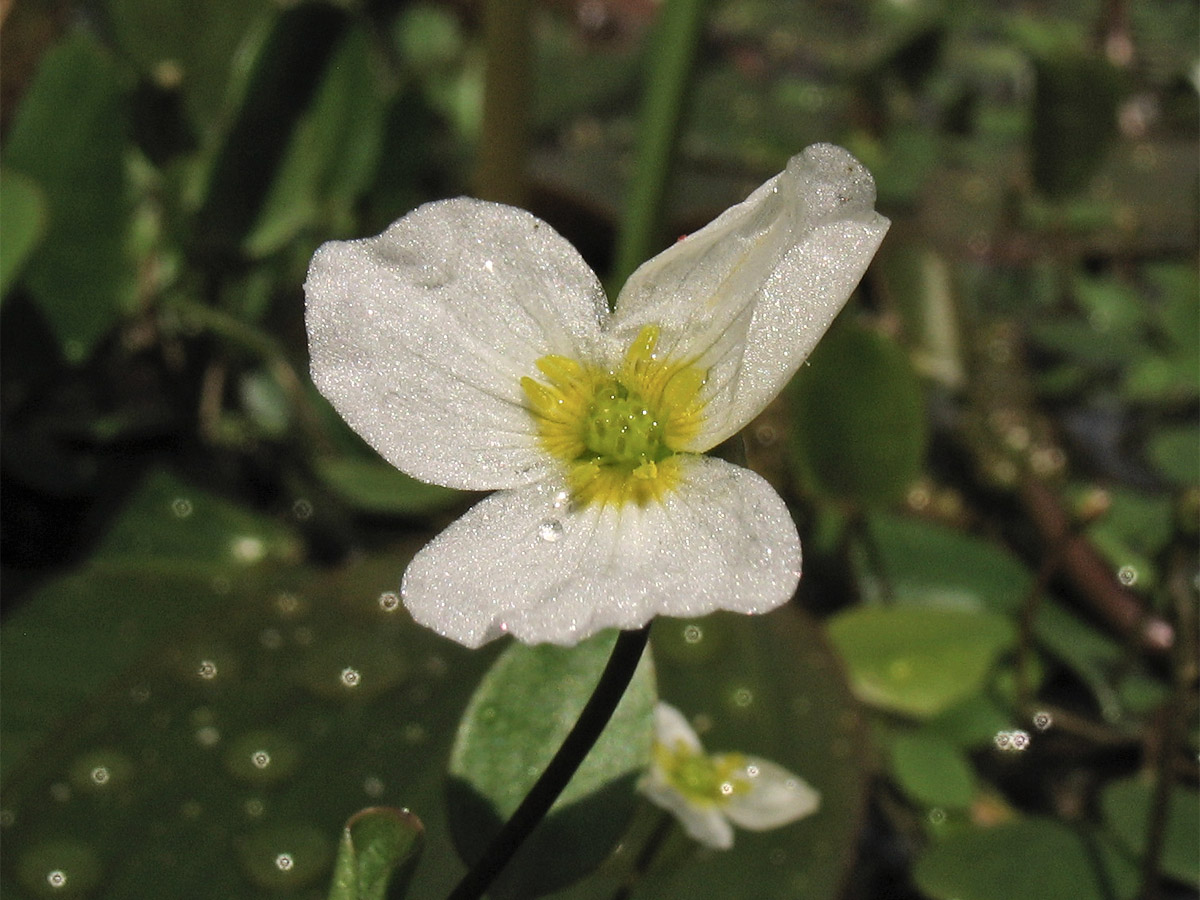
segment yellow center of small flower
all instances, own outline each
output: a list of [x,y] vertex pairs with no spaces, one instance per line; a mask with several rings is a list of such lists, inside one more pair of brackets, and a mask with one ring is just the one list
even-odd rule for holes
[[546,381],[524,376],[521,381],[544,448],[564,463],[574,500],[581,505],[631,502],[641,505],[660,498],[678,482],[680,458],[702,424],[703,402],[698,398],[707,373],[685,362],[661,359],[655,352],[659,331],[656,326],[644,326],[631,344],[621,364],[614,369],[601,368],[558,355],[541,357],[536,364]]
[[708,755],[693,750],[682,741],[677,741],[673,747],[655,741],[653,748],[654,762],[675,789],[696,806],[722,806],[733,797],[750,791],[750,783],[744,773],[748,759],[740,753],[734,753]]

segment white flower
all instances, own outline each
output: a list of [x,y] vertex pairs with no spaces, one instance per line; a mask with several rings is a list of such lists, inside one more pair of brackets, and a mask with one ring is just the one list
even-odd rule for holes
[[680,711],[660,701],[654,711],[655,733],[651,766],[637,788],[654,803],[673,814],[692,838],[715,849],[729,849],[733,843],[733,823],[748,830],[761,831],[782,826],[814,813],[820,806],[820,794],[808,784],[776,763],[739,753],[706,755],[697,736]]
[[469,647],[509,632],[527,643],[573,644],[605,628],[639,628],[657,614],[696,617],[720,608],[757,614],[789,600],[800,574],[798,535],[783,502],[762,478],[745,469],[701,455],[748,424],[783,387],[847,300],[889,226],[873,209],[875,183],[853,156],[833,145],[814,145],[744,201],[636,270],[610,313],[600,283],[575,250],[549,226],[520,209],[462,198],[423,205],[372,239],[324,244],[312,260],[305,287],[313,379],[345,419],[387,460],[415,478],[463,490],[495,490],[420,552],[403,575],[402,598],[416,620]]

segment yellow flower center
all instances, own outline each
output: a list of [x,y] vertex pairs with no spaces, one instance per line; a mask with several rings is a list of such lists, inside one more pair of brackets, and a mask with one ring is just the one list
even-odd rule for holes
[[631,502],[641,505],[660,498],[678,482],[680,458],[702,424],[703,403],[698,397],[707,373],[684,362],[661,359],[655,352],[659,331],[656,326],[644,326],[633,341],[619,367],[612,371],[553,354],[535,362],[545,381],[523,376],[521,381],[544,448],[564,463],[574,500],[581,505]]
[[750,791],[750,783],[744,773],[747,763],[746,757],[738,753],[708,755],[691,749],[681,740],[672,747],[656,741],[653,747],[654,762],[671,785],[690,802],[696,806],[707,807],[724,805],[734,796]]

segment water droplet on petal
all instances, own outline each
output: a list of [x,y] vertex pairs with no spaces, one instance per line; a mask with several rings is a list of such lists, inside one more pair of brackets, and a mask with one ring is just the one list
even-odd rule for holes
[[559,490],[554,495],[552,505],[557,510],[562,510],[568,508],[571,502],[571,496],[569,492],[565,490]]
[[557,520],[547,519],[540,523],[537,530],[538,537],[542,540],[548,542],[555,542],[561,538],[564,530],[561,522]]

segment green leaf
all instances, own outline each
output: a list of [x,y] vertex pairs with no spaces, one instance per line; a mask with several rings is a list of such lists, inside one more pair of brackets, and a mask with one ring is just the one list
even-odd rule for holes
[[0,246],[0,300],[4,295],[45,233],[47,221],[46,202],[42,191],[35,181],[9,168],[1,168],[0,173],[0,232],[3,236]]
[[[1200,800],[1195,789],[1176,784],[1169,790],[1166,827],[1159,862],[1159,871],[1191,886],[1200,886]],[[1101,805],[1108,827],[1123,847],[1138,858],[1144,856],[1155,787],[1151,781],[1137,776],[1110,783],[1101,794]]]
[[975,793],[975,781],[971,767],[961,751],[950,743],[932,734],[922,733],[896,735],[891,744],[891,774],[902,789],[911,799],[928,807],[945,807],[953,809],[964,809],[970,805]]
[[219,124],[221,115],[233,104],[232,89],[238,80],[238,69],[254,58],[253,48],[260,42],[274,11],[268,0],[207,0],[203,3],[155,0],[109,0],[106,6],[116,43],[144,76],[160,84],[180,91],[193,128],[202,135]]
[[[453,836],[465,860],[474,861],[525,797],[577,720],[611,654],[617,633],[608,631],[573,648],[514,644],[500,657],[478,687],[462,719],[450,759],[449,801]],[[496,897],[533,897],[572,883],[599,865],[624,830],[635,807],[634,782],[650,760],[653,706],[657,699],[650,656],[646,654],[605,730],[541,825],[492,890]]]
[[848,668],[852,687],[860,700],[887,710],[919,718],[931,717],[981,690],[997,656],[1014,642],[1014,628],[1007,619],[991,613],[966,610],[899,606],[883,608],[861,608],[844,611],[828,621],[829,635]]
[[913,874],[920,890],[934,900],[1011,900],[1014,896],[1028,900],[1103,900],[1132,896],[1137,873],[1118,856],[1062,823],[1042,818],[1031,818],[1007,824],[952,833],[926,850],[917,861]]
[[424,847],[424,829],[420,819],[406,810],[378,807],[372,807],[360,811],[352,816],[345,826],[335,865],[329,900],[385,900],[394,877],[393,896],[398,896],[404,891]]
[[1032,174],[1037,188],[1048,197],[1063,200],[1085,189],[1098,169],[1116,132],[1116,109],[1120,92],[1117,71],[1103,57],[1059,46],[1034,62],[1035,84],[1032,135]]
[[326,485],[346,503],[368,513],[399,515],[421,515],[448,507],[460,501],[464,495],[458,491],[421,482],[382,462],[344,457],[319,459],[316,464],[317,474]]
[[132,211],[126,191],[125,155],[127,134],[126,83],[114,62],[90,36],[77,31],[47,52],[23,100],[4,149],[4,163],[41,185],[49,214],[48,231],[25,265],[23,280],[50,325],[68,361],[80,363],[133,303],[135,267],[126,249]]
[[1200,429],[1193,425],[1161,429],[1150,438],[1148,449],[1149,457],[1160,472],[1172,481],[1181,485],[1200,485]]
[[248,254],[263,257],[288,245],[300,230],[320,223],[322,217],[337,214],[347,216],[354,201],[374,176],[382,138],[384,108],[373,66],[370,43],[363,29],[351,29],[334,51],[310,106],[296,125],[253,229],[245,241]]
[[860,577],[869,596],[881,600],[889,596],[897,602],[991,610],[1010,614],[1017,612],[1032,583],[1032,576],[1022,563],[1006,550],[988,541],[919,519],[875,512],[868,518],[868,527],[880,560],[880,572],[864,563],[860,568]]
[[294,561],[300,554],[300,544],[295,534],[286,526],[253,514],[238,505],[183,482],[164,470],[154,470],[144,478],[99,545],[94,560],[112,566],[145,567],[149,565],[220,576],[238,575],[254,564],[266,561]]
[[914,371],[903,351],[881,334],[843,319],[835,324],[810,357],[810,363],[794,381],[792,395],[796,418],[792,446],[799,473],[806,487],[820,494],[869,506],[881,506],[900,502],[920,473],[925,451],[927,432],[921,388]]

